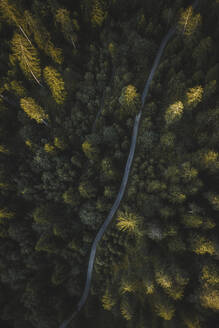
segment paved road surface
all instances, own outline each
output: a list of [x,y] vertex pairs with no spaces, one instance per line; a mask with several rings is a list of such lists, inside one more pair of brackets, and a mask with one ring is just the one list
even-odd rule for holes
[[[77,306],[76,310],[69,319],[65,320],[60,326],[59,328],[66,328],[67,326],[81,309],[85,303],[89,293],[91,282],[94,262],[98,243],[102,237],[107,227],[113,218],[118,208],[123,197],[128,180],[129,175],[133,159],[136,146],[137,137],[141,115],[142,115],[142,111],[149,88],[155,72],[159,64],[162,54],[167,43],[176,31],[176,27],[172,27],[168,32],[163,39],[160,46],[155,59],[149,76],[142,94],[142,98],[141,99],[142,103],[141,108],[138,114],[136,115],[133,130],[131,142],[130,150],[120,188],[116,199],[107,217],[98,232],[93,242],[91,249],[89,261],[88,266],[86,282],[82,296]],[[199,0],[196,0],[193,5],[194,9],[197,5]]]

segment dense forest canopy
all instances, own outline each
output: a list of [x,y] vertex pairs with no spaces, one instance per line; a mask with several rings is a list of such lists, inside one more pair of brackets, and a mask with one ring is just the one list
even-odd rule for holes
[[190,0],[83,0],[79,1],[55,0],[0,0],[0,7],[0,195],[0,326],[4,328],[57,328],[75,310],[84,288],[92,243],[105,220],[118,194],[130,148],[134,120],[141,107],[141,97],[162,40],[172,27],[177,27],[174,36],[168,41],[152,80],[142,112],[135,153],[124,196],[112,221],[98,244],[89,296],[85,305],[68,327],[127,328],[200,328],[219,327],[219,228],[218,224],[219,204],[219,49],[219,0],[199,0],[194,9]]

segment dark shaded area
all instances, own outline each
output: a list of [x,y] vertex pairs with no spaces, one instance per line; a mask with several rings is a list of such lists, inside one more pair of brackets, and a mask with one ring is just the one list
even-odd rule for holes
[[130,149],[134,119],[140,108],[142,94],[162,39],[173,25],[177,27],[177,32],[167,45],[154,75],[142,113],[135,154],[125,194],[115,216],[98,244],[90,292],[87,303],[69,327],[166,328],[209,328],[218,325],[219,298],[218,229],[219,193],[218,187],[219,153],[218,65],[219,1],[201,1],[194,12],[189,7],[191,1],[127,1],[123,0],[41,1],[0,1],[0,36],[1,40],[0,69],[0,300],[0,327],[13,328],[56,328],[74,311],[83,291],[92,242],[115,201],[121,182]]

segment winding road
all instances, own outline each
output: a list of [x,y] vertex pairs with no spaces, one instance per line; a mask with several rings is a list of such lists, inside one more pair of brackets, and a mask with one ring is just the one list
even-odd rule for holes
[[[59,328],[66,328],[68,325],[84,305],[88,296],[90,288],[92,276],[94,262],[98,243],[102,237],[107,227],[111,221],[117,210],[124,195],[125,189],[127,184],[130,171],[134,155],[136,144],[137,137],[142,111],[149,88],[154,75],[157,68],[159,64],[162,54],[167,43],[176,32],[176,27],[172,27],[168,32],[163,39],[159,48],[155,59],[149,76],[142,94],[141,102],[142,102],[141,108],[138,114],[136,115],[133,129],[130,150],[129,155],[127,160],[123,177],[119,191],[116,199],[106,219],[100,228],[93,242],[91,249],[89,261],[88,266],[86,282],[83,293],[75,311],[72,315],[59,326]],[[199,0],[196,0],[193,5],[193,10],[197,5]]]

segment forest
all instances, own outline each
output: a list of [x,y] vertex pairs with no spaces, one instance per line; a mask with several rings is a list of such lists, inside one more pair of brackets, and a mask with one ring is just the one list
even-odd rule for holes
[[[73,328],[219,328],[219,65],[219,0],[198,0],[195,4],[190,0],[0,0],[0,255],[0,328],[59,328],[77,309],[85,288],[89,260],[95,238],[99,238],[97,244],[88,296],[80,310],[64,327]],[[141,109],[133,158],[124,194],[103,234],[99,234],[118,196],[132,145],[136,117]],[[174,27],[174,34],[166,42],[143,103],[142,99],[144,90],[164,39]]]

